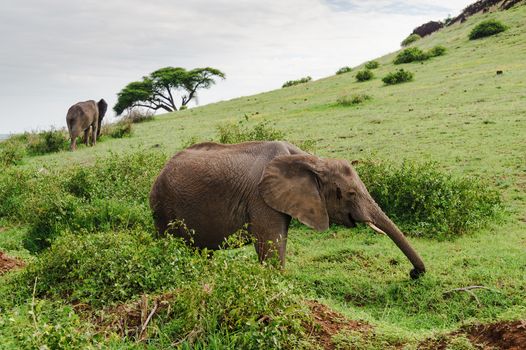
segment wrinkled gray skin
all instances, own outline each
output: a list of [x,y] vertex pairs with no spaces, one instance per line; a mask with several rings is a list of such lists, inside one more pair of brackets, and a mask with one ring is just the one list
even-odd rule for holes
[[[261,262],[276,253],[284,266],[288,227],[292,216],[317,231],[326,230],[331,222],[353,228],[357,222],[367,223],[378,232],[387,234],[403,252],[414,266],[410,274],[413,279],[425,272],[424,263],[400,230],[383,212],[371,196],[351,164],[347,160],[323,159],[309,154],[286,142],[249,142],[233,145],[225,145],[208,142],[195,145],[176,154],[166,165],[156,180],[150,194],[150,202],[157,230],[161,234],[167,231],[184,238],[198,248],[218,249],[228,235],[240,229],[247,223],[249,232],[256,238],[255,247]],[[169,225],[176,220],[183,220],[188,228],[195,230],[193,240],[189,240],[188,234],[184,228]]]
[[97,139],[100,135],[101,124],[107,109],[107,102],[102,98],[98,103],[92,100],[77,103],[70,107],[67,113],[66,120],[71,141],[70,148],[73,152],[76,148],[77,137],[84,133],[84,142],[87,146],[89,142],[90,127],[91,129],[91,144],[95,146]]

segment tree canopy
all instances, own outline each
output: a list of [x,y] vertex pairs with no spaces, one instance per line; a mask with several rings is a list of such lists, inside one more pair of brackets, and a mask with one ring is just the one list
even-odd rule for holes
[[142,81],[135,81],[128,84],[117,94],[118,100],[113,109],[118,115],[122,114],[125,110],[140,107],[156,110],[163,109],[169,112],[178,110],[176,99],[180,97],[180,106],[186,106],[190,101],[196,97],[196,93],[198,89],[206,89],[215,84],[215,78],[225,79],[225,74],[219,70],[211,67],[201,68],[196,68],[188,71],[180,67],[164,67],[153,72],[148,76],[143,77]]

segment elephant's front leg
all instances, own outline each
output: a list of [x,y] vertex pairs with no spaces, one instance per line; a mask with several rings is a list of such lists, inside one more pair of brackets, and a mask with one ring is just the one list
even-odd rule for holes
[[97,139],[98,127],[96,121],[92,126],[92,138],[91,136],[92,142],[92,146],[95,146],[97,141]]
[[268,207],[263,210],[259,211],[255,215],[251,215],[252,218],[249,227],[249,231],[255,238],[254,244],[260,263],[268,259],[278,258],[283,269],[285,265],[286,251],[286,247],[288,231],[288,226],[291,218]]

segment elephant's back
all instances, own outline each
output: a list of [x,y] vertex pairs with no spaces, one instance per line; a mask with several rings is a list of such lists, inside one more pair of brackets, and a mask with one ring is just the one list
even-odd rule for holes
[[76,119],[90,117],[88,118],[92,118],[97,112],[97,104],[92,100],[87,101],[79,102],[71,106],[68,110],[66,118],[67,121],[70,122]]

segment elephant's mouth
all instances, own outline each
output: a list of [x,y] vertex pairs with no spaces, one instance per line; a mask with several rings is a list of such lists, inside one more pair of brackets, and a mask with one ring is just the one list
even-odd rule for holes
[[347,227],[356,227],[356,222],[353,218],[350,213],[346,216],[348,216],[347,219],[348,222],[346,224]]

